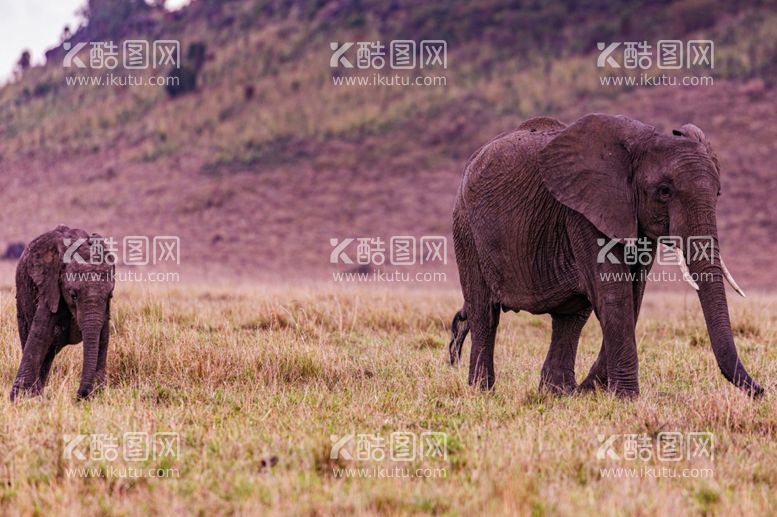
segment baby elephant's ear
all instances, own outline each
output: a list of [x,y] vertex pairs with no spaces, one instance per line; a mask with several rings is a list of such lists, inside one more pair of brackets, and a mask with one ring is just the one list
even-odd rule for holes
[[38,291],[39,302],[44,303],[52,313],[57,312],[60,300],[60,276],[62,265],[62,259],[64,251],[64,244],[61,233],[53,232],[30,248],[30,264],[29,273]]
[[583,215],[600,231],[612,239],[637,238],[637,214],[635,188],[633,181],[633,166],[635,153],[655,132],[654,128],[628,117],[592,114],[581,118],[554,137],[539,153],[539,166],[544,185],[559,202]]

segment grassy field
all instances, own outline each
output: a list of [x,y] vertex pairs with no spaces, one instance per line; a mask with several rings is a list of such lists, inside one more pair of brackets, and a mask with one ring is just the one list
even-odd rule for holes
[[[59,355],[44,396],[11,405],[4,393],[0,405],[4,417],[0,445],[4,483],[0,485],[0,512],[5,515],[63,513],[78,514],[331,514],[349,512],[392,514],[464,514],[483,509],[497,513],[566,515],[595,512],[610,514],[726,513],[761,514],[776,505],[777,451],[773,437],[777,424],[773,393],[754,403],[730,387],[717,371],[697,304],[691,294],[648,297],[638,331],[642,395],[636,402],[623,402],[605,394],[559,398],[538,394],[539,371],[549,339],[549,317],[526,314],[505,315],[497,340],[497,389],[491,394],[478,393],[467,386],[465,368],[453,369],[446,364],[447,323],[461,296],[453,291],[374,290],[325,287],[307,289],[174,287],[155,290],[121,285],[114,299],[108,388],[91,401],[78,404],[74,397],[80,372],[81,346],[70,347]],[[392,432],[421,433],[428,430],[447,433],[447,460],[435,456],[404,463],[330,459],[331,435],[376,434],[388,440]],[[653,440],[660,431],[714,433],[714,460],[700,457],[678,462],[596,459],[601,435],[646,433]],[[755,296],[731,307],[739,349],[753,375],[769,388],[777,374],[775,299]],[[89,437],[79,448],[87,458],[66,457],[64,435],[99,433],[117,436],[122,446],[125,432],[175,432],[180,436],[177,456],[139,461],[92,459]],[[20,359],[12,289],[6,286],[0,292],[0,386],[9,389]],[[709,478],[606,477],[601,468],[642,467],[713,470]],[[388,470],[398,465],[410,472],[423,467],[420,477],[338,478],[345,467],[379,467]],[[582,377],[598,350],[601,334],[594,320],[585,328],[578,360],[578,378]],[[89,467],[118,472],[127,467],[160,470],[165,477],[81,477],[71,469]]]

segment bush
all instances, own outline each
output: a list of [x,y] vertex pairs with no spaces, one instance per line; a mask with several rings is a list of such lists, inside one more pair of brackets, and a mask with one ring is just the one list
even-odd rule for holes
[[202,42],[194,42],[189,45],[187,55],[187,62],[192,66],[199,71],[204,64],[206,57],[206,44]]
[[32,92],[32,96],[37,98],[46,96],[57,89],[55,83],[47,81],[43,81],[34,85]]
[[88,0],[85,7],[81,10],[80,14],[88,21],[89,32],[91,36],[97,38],[105,36],[111,36],[120,34],[125,22],[135,15],[148,12],[150,6],[143,0]]
[[194,42],[189,45],[186,58],[186,63],[170,71],[165,88],[169,96],[173,98],[186,93],[196,90],[198,76],[206,58],[206,45],[202,42]]
[[686,33],[708,28],[715,24],[717,13],[717,4],[712,0],[687,0],[673,5],[670,9],[670,17],[676,19],[680,26],[682,33]]
[[167,92],[170,97],[174,98],[185,93],[196,90],[197,82],[198,70],[195,69],[187,65],[184,65],[179,68],[173,69],[168,75],[168,81],[165,87]]

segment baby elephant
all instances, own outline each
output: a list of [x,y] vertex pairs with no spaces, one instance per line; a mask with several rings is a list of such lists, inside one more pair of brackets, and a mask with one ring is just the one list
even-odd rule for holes
[[66,344],[84,343],[83,370],[77,396],[82,400],[104,384],[109,334],[110,301],[114,287],[114,266],[96,257],[95,251],[102,247],[102,238],[96,234],[89,234],[82,230],[60,226],[34,239],[24,251],[17,268],[16,277],[18,326],[23,354],[19,370],[10,393],[11,401],[21,394],[37,395],[41,393],[46,382],[54,357]]

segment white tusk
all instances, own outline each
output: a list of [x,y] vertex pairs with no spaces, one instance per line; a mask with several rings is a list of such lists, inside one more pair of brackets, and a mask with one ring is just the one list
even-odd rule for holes
[[729,271],[723,262],[722,258],[719,258],[723,272],[725,278],[736,292],[743,297],[746,297],[745,293],[742,290],[738,285]]
[[691,287],[698,291],[699,287],[697,283],[693,280],[686,263],[684,256],[681,249],[679,247],[673,248],[670,247],[665,244],[663,244],[664,247],[671,251],[676,253],[678,260],[678,264],[681,270],[683,278]]

